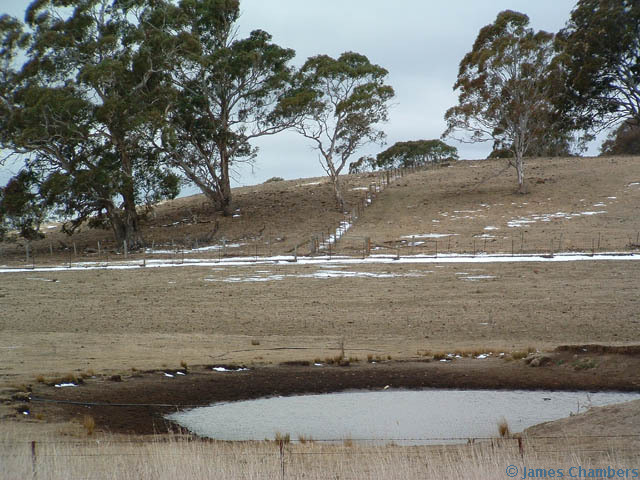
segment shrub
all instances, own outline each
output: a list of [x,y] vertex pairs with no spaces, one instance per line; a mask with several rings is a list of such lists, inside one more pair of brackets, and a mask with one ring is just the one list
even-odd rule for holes
[[265,184],[277,182],[283,181],[285,180],[281,177],[275,176],[266,180],[264,183]]

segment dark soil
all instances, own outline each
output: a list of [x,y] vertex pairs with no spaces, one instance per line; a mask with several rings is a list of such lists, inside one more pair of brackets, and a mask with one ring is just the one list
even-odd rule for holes
[[[549,354],[551,361],[544,367],[532,368],[524,360],[512,361],[494,358],[483,360],[465,358],[446,363],[437,361],[390,362],[375,364],[352,364],[347,367],[266,366],[238,372],[213,372],[211,366],[194,368],[184,376],[166,377],[163,371],[151,371],[124,378],[117,382],[109,378],[89,379],[83,385],[76,388],[57,388],[39,385],[32,394],[31,414],[43,414],[45,418],[70,420],[88,415],[93,416],[99,429],[116,433],[146,434],[163,433],[177,428],[163,419],[163,415],[185,408],[207,405],[214,402],[233,401],[280,395],[293,395],[309,393],[324,393],[356,389],[378,390],[386,387],[410,389],[437,388],[476,389],[586,390],[591,391],[609,390],[640,391],[640,359],[632,355],[607,355],[583,352],[579,355],[565,351]],[[586,361],[598,367],[580,368]]]

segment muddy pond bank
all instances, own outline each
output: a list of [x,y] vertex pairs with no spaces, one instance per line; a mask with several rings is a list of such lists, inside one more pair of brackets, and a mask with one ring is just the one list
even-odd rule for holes
[[444,388],[459,389],[522,389],[527,390],[640,391],[640,359],[639,355],[599,352],[576,352],[564,350],[551,353],[543,366],[533,367],[522,360],[509,361],[496,358],[478,359],[462,358],[450,362],[428,361],[391,361],[377,364],[357,363],[349,366],[279,365],[250,366],[247,370],[234,371],[214,370],[218,365],[190,367],[183,376],[176,371],[156,370],[125,375],[90,378],[77,387],[59,388],[41,384],[32,385],[31,400],[28,405],[31,417],[41,417],[47,421],[66,420],[81,420],[84,415],[91,415],[95,420],[98,429],[118,433],[143,434],[163,433],[176,427],[162,417],[183,408],[209,405],[214,402],[245,400],[264,397],[360,390]]

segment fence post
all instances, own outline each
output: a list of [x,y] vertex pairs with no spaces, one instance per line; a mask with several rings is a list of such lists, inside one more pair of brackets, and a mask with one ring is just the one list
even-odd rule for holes
[[[127,242],[126,240],[123,240],[123,244],[124,258],[127,259],[128,255]],[[74,250],[75,248],[75,242],[74,244]]]
[[280,465],[281,463],[281,479],[284,480],[285,478],[285,457],[284,453],[285,453],[284,445],[284,441],[283,439],[279,439]]
[[32,470],[32,476],[33,480],[37,479],[37,466],[36,445],[36,441],[32,441],[31,444],[31,448]]

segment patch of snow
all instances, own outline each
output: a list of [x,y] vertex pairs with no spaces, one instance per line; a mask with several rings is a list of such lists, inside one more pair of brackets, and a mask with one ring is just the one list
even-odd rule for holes
[[250,369],[242,367],[236,368],[231,368],[229,369],[225,367],[214,367],[211,369],[217,372],[229,372],[246,371]]
[[322,183],[318,181],[319,182],[311,182],[298,185],[300,186],[312,186],[319,185]]
[[318,367],[322,367],[324,365],[321,363],[316,363],[318,362],[314,363],[314,366]]
[[481,354],[477,356],[476,355],[476,359],[485,359],[489,357],[489,355],[485,354]]
[[581,212],[581,215],[592,216],[592,215],[605,214],[608,212],[606,211],[589,211],[585,212]]
[[184,372],[179,371],[177,372],[176,373],[176,374],[181,376],[185,376],[187,374]]
[[53,385],[57,388],[75,387],[79,386],[78,385],[74,383],[62,383],[58,384]]
[[528,219],[523,217],[519,217],[521,218],[510,220],[507,224],[508,227],[512,228],[521,227],[525,225],[536,223],[536,220]]
[[617,197],[613,196],[609,197],[606,198],[613,200],[617,199]]
[[490,231],[499,230],[499,228],[494,226],[487,226],[483,228],[485,229],[483,230]]
[[640,185],[640,182],[632,182],[634,183],[629,183],[628,185],[629,187],[633,186],[637,186]]
[[474,276],[470,276],[464,277],[461,279],[466,280],[473,281],[484,280],[488,280],[497,278],[496,276],[488,275],[476,275]]
[[174,378],[174,375],[170,374],[171,373],[164,372],[164,376],[170,378]]
[[404,239],[423,238],[430,238],[435,239],[440,238],[444,238],[452,236],[457,236],[460,234],[444,234],[434,233],[431,233],[427,234],[421,234],[409,235],[401,236],[400,238]]

